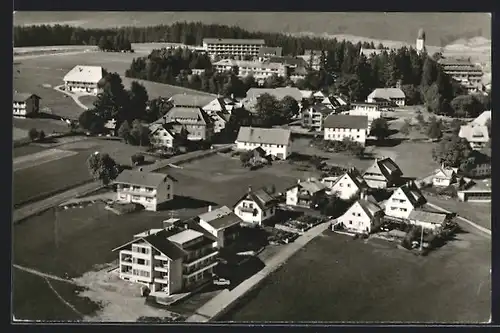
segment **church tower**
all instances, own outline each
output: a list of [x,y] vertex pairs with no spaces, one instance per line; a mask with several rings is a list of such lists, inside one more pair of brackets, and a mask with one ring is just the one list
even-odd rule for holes
[[416,50],[419,52],[425,52],[426,48],[425,47],[425,33],[423,29],[421,27],[418,32],[418,36],[416,40]]

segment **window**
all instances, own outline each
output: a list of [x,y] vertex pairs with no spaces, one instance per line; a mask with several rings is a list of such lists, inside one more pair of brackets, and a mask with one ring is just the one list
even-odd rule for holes
[[356,215],[359,217],[362,215],[359,213]]
[[400,208],[401,211],[406,212],[407,212],[407,208]]
[[349,224],[352,225],[352,221],[350,219]]
[[356,216],[356,213],[354,212],[351,214],[354,216]]
[[347,187],[351,187],[351,183],[350,185],[348,182]]
[[398,208],[394,207],[390,207],[392,211],[393,210],[396,210]]
[[254,217],[258,215],[258,210],[256,209],[253,210],[253,215]]
[[142,198],[139,196],[133,196],[132,199],[135,200],[139,200]]
[[167,190],[170,190],[170,186],[171,187],[169,183],[167,186]]
[[151,201],[152,203],[152,198],[148,198],[150,197],[146,198],[146,201],[150,203]]

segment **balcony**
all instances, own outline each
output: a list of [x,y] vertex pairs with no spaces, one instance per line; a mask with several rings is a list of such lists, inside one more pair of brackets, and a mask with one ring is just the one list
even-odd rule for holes
[[157,283],[165,284],[168,285],[170,283],[168,275],[167,276],[157,277],[154,278],[154,282]]
[[255,208],[245,207],[241,207],[238,209],[242,212],[251,213],[253,213]]
[[219,262],[215,261],[214,262],[207,265],[199,268],[199,269],[188,274],[184,273],[183,276],[185,278],[190,278],[201,272],[205,271],[216,266],[218,263]]
[[191,267],[204,260],[209,259],[216,256],[219,252],[216,250],[215,250],[212,252],[207,254],[188,262],[183,263],[183,266],[187,268]]
[[162,264],[160,263],[155,266],[154,265],[154,270],[158,272],[162,272],[167,273],[169,272],[168,266],[168,262],[167,264]]

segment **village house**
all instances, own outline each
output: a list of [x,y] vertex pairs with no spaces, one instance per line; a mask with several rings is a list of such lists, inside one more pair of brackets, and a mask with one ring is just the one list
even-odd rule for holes
[[409,181],[409,182],[397,188],[392,194],[385,204],[385,215],[393,218],[400,219],[408,219],[409,215],[414,209],[422,206],[426,202],[425,198],[413,181]]
[[103,68],[99,66],[89,66],[77,65],[64,76],[63,80],[64,82],[65,90],[71,92],[82,92],[93,95],[98,95],[101,91],[100,86],[101,80],[105,77],[105,72]]
[[364,146],[365,145],[368,129],[368,117],[364,116],[338,115],[329,115],[323,120],[324,134],[324,140],[335,141],[343,141],[346,137]]
[[355,102],[350,104],[351,106],[351,110],[362,111],[369,111],[367,112],[376,111],[380,111],[381,109],[380,105],[377,103],[367,103],[359,102]]
[[448,214],[435,212],[430,212],[418,209],[414,209],[408,216],[409,224],[418,226],[424,229],[434,231],[438,229],[443,227],[448,220]]
[[323,131],[323,122],[324,118],[331,114],[335,112],[335,110],[332,106],[325,104],[316,104],[305,109],[301,112],[302,122],[302,127],[309,128],[315,131]]
[[469,183],[467,187],[458,191],[457,194],[459,201],[466,202],[491,202],[491,183],[490,185],[491,180],[486,180],[482,181],[473,181]]
[[393,160],[389,158],[377,158],[371,166],[363,172],[363,177],[369,187],[383,189],[397,185],[401,180],[403,174],[401,170],[397,164]]
[[406,97],[403,91],[399,88],[376,88],[373,92],[368,95],[367,100],[368,103],[378,103],[382,106],[389,106],[396,105],[400,107],[405,106],[405,101]]
[[327,194],[331,195],[335,195],[344,200],[348,200],[368,188],[368,186],[363,178],[359,172],[356,168],[351,168],[346,172],[334,181],[329,184],[324,184],[328,186]]
[[172,104],[173,107],[192,108],[202,108],[206,112],[210,114],[213,111],[225,111],[223,99],[221,97],[220,99],[213,96],[200,95],[190,94],[182,93],[184,94],[176,94],[167,100]]
[[382,112],[380,111],[368,111],[364,109],[351,109],[353,110],[348,110],[340,112],[340,114],[355,116],[366,116],[368,119],[368,129],[371,129],[372,122],[376,119],[382,118]]
[[225,99],[221,97],[219,97],[214,99],[202,107],[202,108],[207,114],[212,115],[218,113],[228,113],[228,111],[226,107]]
[[282,55],[282,47],[274,47],[262,46],[259,50],[258,55],[259,61],[266,61],[270,59],[272,57],[281,57]]
[[456,182],[457,176],[458,168],[445,167],[443,164],[442,166],[434,171],[432,178],[432,182],[433,186],[440,187],[446,187]]
[[116,136],[117,135],[116,131],[117,132],[116,126],[117,122],[116,119],[112,118],[112,119],[106,121],[106,122],[104,125],[104,129],[106,133],[112,135],[112,136]]
[[214,133],[220,133],[226,126],[226,125],[229,120],[230,116],[230,114],[226,112],[213,112],[211,115],[212,120],[214,124]]
[[[323,52],[322,50],[305,50],[303,55],[299,55],[298,57],[302,58],[308,65],[309,68],[313,70],[319,70],[320,68],[321,57]],[[325,51],[324,52],[325,56],[327,56],[329,52]]]
[[164,297],[183,292],[191,291],[212,278],[214,268],[217,264],[218,250],[213,245],[215,239],[199,231],[172,226],[166,229],[153,229],[134,236],[133,240],[112,250],[119,253],[119,277],[124,280],[140,284],[148,288],[151,296]]
[[464,138],[468,141],[472,149],[476,150],[484,148],[490,139],[487,126],[472,124],[473,123],[466,125],[461,125],[459,133],[459,137]]
[[200,69],[192,68],[191,71],[192,74],[195,75],[201,75],[205,73],[205,69]]
[[252,150],[260,146],[266,153],[278,159],[285,160],[291,155],[291,132],[289,129],[275,128],[261,128],[247,127],[241,126],[237,138],[235,142],[237,150]]
[[260,147],[258,147],[252,150],[248,151],[247,151],[249,158],[250,156],[249,162],[248,160],[249,165],[260,165],[258,164],[266,165],[271,163],[273,158],[273,157],[267,154],[265,150]]
[[153,124],[149,126],[150,133],[149,137],[151,145],[156,148],[173,148],[177,147],[180,142],[179,138],[177,134],[173,132],[169,126],[165,124]]
[[164,116],[154,123],[161,123],[169,125],[172,129],[174,133],[179,134],[184,127],[187,132],[187,139],[191,141],[209,141],[212,139],[214,132],[214,124],[212,120],[204,110],[198,107],[174,107],[167,112]]
[[252,75],[258,84],[263,84],[266,79],[274,75],[285,77],[287,76],[287,68],[285,65],[278,63],[274,63],[254,61],[224,59],[213,63],[213,66],[217,72],[221,72],[232,71],[236,66],[238,69],[237,77],[243,78],[249,75]]
[[312,98],[313,94],[313,91],[309,90],[300,90],[301,94],[302,94],[302,98],[303,100]]
[[169,175],[161,173],[146,172],[129,170],[123,170],[118,176],[114,182],[116,186],[117,195],[116,196],[118,202],[127,203],[134,203],[142,205],[147,210],[152,211],[156,211],[160,205],[174,199],[174,181],[176,180]]
[[383,213],[384,213],[381,207],[377,203],[366,198],[364,196],[358,200],[341,216],[337,220],[332,226],[332,230],[338,225],[351,232],[363,234],[369,234],[378,228],[382,221]]
[[253,191],[249,186],[248,191],[242,198],[238,200],[234,207],[234,213],[246,223],[254,225],[262,225],[267,220],[275,216],[278,202],[275,197],[264,188]]
[[225,57],[236,56],[243,56],[258,57],[261,48],[266,45],[264,39],[237,39],[215,38],[203,38],[203,49],[213,58],[217,56],[225,58]]
[[200,226],[212,234],[217,240],[216,244],[218,248],[226,247],[234,243],[238,236],[240,231],[240,227],[243,220],[239,217],[227,206],[223,206],[213,210],[209,205],[208,212],[198,215]]
[[37,95],[29,93],[19,93],[15,92],[13,96],[13,117],[28,117],[38,113],[39,111],[39,102],[41,98]]
[[316,204],[325,194],[326,187],[323,183],[316,179],[309,178],[305,181],[298,180],[296,184],[289,188],[286,192],[286,204],[292,206],[300,206],[304,207],[313,208],[312,205]]

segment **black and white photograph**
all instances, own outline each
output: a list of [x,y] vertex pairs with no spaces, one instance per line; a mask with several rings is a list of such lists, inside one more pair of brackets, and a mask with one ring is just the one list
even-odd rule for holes
[[14,11],[13,16],[13,170],[11,323],[141,323],[145,324],[298,323],[365,324],[404,323],[477,324],[491,321],[491,57],[491,14],[474,12],[143,12]]

